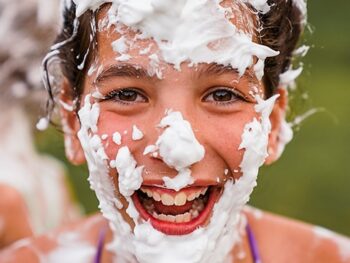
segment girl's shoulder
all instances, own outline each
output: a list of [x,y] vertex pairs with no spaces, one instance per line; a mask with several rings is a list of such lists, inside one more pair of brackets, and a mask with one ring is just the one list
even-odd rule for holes
[[350,239],[346,237],[321,227],[312,225],[295,220],[265,212],[248,206],[245,210],[250,226],[257,240],[261,256],[263,262],[295,262],[342,263],[350,263]]
[[97,252],[98,243],[101,235],[101,233],[106,233],[105,240],[107,243],[111,239],[107,222],[101,215],[97,214],[68,225],[54,231],[37,237],[32,237],[18,241],[5,249],[0,251],[0,262],[5,263],[24,262],[28,263],[45,262],[90,262]]

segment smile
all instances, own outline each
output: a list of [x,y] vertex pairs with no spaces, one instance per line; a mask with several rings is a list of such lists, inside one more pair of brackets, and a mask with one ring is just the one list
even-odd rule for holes
[[206,225],[211,214],[213,208],[220,195],[220,187],[215,186],[199,187],[200,186],[185,188],[178,192],[172,190],[150,186],[142,186],[141,189],[135,192],[132,197],[135,206],[143,219],[150,222],[155,229],[168,235],[183,235],[188,234],[200,227]]

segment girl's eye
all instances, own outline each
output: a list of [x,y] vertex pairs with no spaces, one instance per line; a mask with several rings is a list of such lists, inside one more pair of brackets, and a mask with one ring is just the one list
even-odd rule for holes
[[235,91],[229,88],[217,88],[205,96],[203,100],[208,102],[221,103],[230,103],[243,99],[243,96],[239,94]]
[[127,88],[123,89],[110,91],[104,98],[104,100],[113,100],[122,103],[127,103],[125,104],[134,103],[139,103],[146,102],[148,101],[145,95],[142,94],[139,90],[130,88]]

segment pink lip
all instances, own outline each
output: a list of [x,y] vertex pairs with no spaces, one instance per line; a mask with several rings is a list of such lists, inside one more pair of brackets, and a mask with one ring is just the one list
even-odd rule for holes
[[147,221],[149,220],[153,227],[159,231],[165,234],[170,235],[185,235],[190,233],[202,226],[206,223],[211,214],[213,208],[220,195],[220,191],[218,187],[210,187],[209,198],[206,206],[200,213],[197,217],[188,222],[179,223],[173,222],[169,222],[160,220],[154,217],[148,213],[141,203],[137,193],[136,192],[132,195],[132,199],[136,208],[140,214],[143,219]]

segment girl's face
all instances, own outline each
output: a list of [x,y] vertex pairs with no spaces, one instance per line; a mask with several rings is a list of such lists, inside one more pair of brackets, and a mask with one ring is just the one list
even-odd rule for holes
[[[200,226],[207,225],[212,214],[213,206],[220,198],[224,184],[227,180],[238,180],[242,175],[240,167],[245,149],[239,149],[245,126],[255,118],[259,119],[259,114],[255,111],[256,99],[252,94],[257,94],[264,99],[265,88],[250,66],[240,78],[237,70],[214,63],[203,63],[193,66],[188,63],[182,63],[179,70],[162,60],[155,61],[142,51],[150,47],[151,53],[160,54],[157,45],[153,40],[137,40],[126,54],[130,56],[126,61],[115,60],[121,55],[112,48],[120,38],[132,39],[135,35],[129,30],[123,35],[119,35],[112,26],[97,33],[98,48],[84,82],[84,89],[81,101],[91,94],[90,103],[99,105],[99,114],[96,133],[101,139],[104,150],[108,158],[108,172],[114,183],[115,193],[123,205],[121,210],[123,218],[133,227],[134,223],[126,210],[130,202],[120,190],[120,176],[114,162],[120,148],[127,146],[138,167],[143,166],[141,187],[131,197],[136,208],[143,219],[150,220],[154,228],[166,234],[179,235],[190,233]],[[170,111],[182,113],[183,121],[188,121],[196,140],[205,150],[204,156],[189,166],[192,180],[177,188],[169,187],[163,177],[174,178],[179,175],[179,170],[170,165],[158,151],[143,153],[148,145],[156,145],[159,138],[167,128],[159,125],[161,121]],[[283,102],[276,103],[270,117],[272,128],[269,139],[268,147],[270,154],[267,161],[274,161],[280,121],[283,114]],[[80,141],[73,135],[71,161],[75,163],[81,163],[86,161]],[[71,113],[65,119],[76,134],[80,128],[79,122]],[[104,18],[105,12],[101,11],[99,19]],[[238,27],[245,28],[235,20]],[[154,71],[154,63],[158,64]]]

